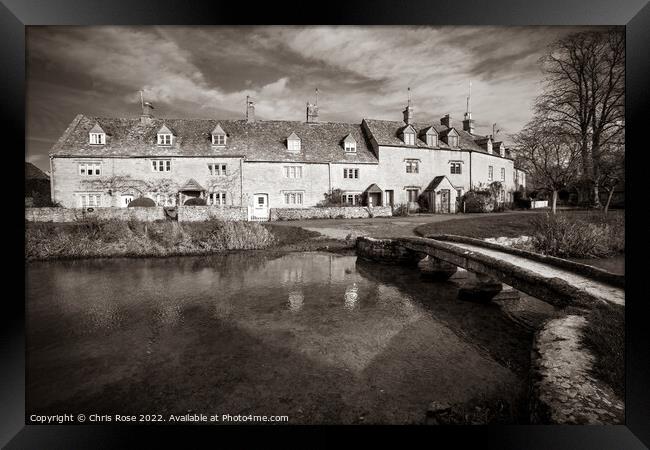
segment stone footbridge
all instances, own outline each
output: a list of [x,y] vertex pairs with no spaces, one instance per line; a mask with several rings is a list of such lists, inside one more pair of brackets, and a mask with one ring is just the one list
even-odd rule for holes
[[476,282],[460,287],[459,296],[488,301],[499,292],[503,283],[555,306],[564,307],[569,305],[587,307],[597,302],[610,302],[625,305],[624,277],[591,266],[489,243],[476,239],[450,235],[421,237],[409,237],[390,239],[358,238],[356,244],[357,254],[362,258],[385,263],[418,265],[423,274],[439,279],[449,278],[460,267],[477,275]]

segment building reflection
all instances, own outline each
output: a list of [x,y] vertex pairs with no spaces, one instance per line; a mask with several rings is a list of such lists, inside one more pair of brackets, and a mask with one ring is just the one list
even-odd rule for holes
[[288,305],[291,312],[296,312],[302,309],[304,300],[304,293],[300,290],[296,290],[289,292],[288,299]]
[[282,284],[293,283],[299,283],[303,281],[303,266],[291,266],[293,267],[285,268],[281,273]]
[[357,304],[358,300],[358,288],[356,283],[351,284],[353,285],[347,287],[344,296],[344,307],[349,310],[351,310],[355,308]]

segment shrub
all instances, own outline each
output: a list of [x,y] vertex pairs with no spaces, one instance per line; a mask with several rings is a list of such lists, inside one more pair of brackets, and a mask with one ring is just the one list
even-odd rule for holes
[[552,215],[546,214],[534,217],[531,221],[533,227],[532,244],[536,251],[553,256],[568,258],[590,258],[610,256],[620,251],[621,246],[624,250],[624,237],[622,242],[614,236],[620,226],[615,224],[614,226],[599,218],[586,216],[576,218],[563,215]]
[[525,209],[529,209],[531,208],[531,204],[532,202],[530,198],[519,198],[514,201],[514,207],[516,208]]
[[140,197],[131,201],[127,206],[130,207],[154,207],[156,206],[155,202],[151,199],[146,197]]
[[475,213],[492,212],[494,208],[494,203],[492,202],[490,192],[486,191],[469,191],[463,195],[463,200],[465,204],[465,212],[470,213]]
[[408,216],[409,212],[409,208],[408,204],[402,203],[394,206],[393,211],[393,216]]
[[428,195],[423,194],[418,197],[417,201],[419,208],[420,211],[429,211],[429,206],[430,208]]
[[186,206],[204,206],[207,204],[206,203],[205,199],[197,197],[187,199],[184,204]]
[[334,189],[329,193],[324,193],[324,199],[315,206],[319,207],[342,206],[344,206],[343,201],[343,191],[340,189]]

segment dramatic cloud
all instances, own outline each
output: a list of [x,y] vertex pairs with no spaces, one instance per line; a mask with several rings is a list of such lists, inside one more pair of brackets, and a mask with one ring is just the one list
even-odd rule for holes
[[279,27],[34,27],[28,29],[27,159],[43,169],[48,169],[47,152],[77,113],[104,116],[135,116],[139,114],[140,89],[155,106],[156,114],[165,117],[243,118],[246,95],[255,97],[258,117],[265,119],[304,120],[305,102],[313,98],[315,88],[319,89],[322,120],[360,122],[363,117],[399,120],[410,86],[417,120],[436,121],[447,112],[460,121],[465,110],[468,82],[472,80],[472,111],[480,133],[491,133],[492,124],[497,123],[503,134],[516,131],[530,119],[530,105],[539,91],[542,75],[537,62],[547,45],[559,37],[578,29],[563,27]]

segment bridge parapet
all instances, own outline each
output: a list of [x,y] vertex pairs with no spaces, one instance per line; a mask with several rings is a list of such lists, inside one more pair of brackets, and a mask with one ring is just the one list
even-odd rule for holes
[[423,255],[428,255],[436,259],[465,269],[471,272],[492,278],[509,285],[532,296],[558,307],[575,306],[589,306],[604,300],[559,278],[544,276],[520,266],[483,254],[466,249],[449,242],[443,242],[433,239],[415,237],[411,238],[375,239],[361,236],[357,241],[357,254],[362,257],[376,261],[401,264],[405,262],[411,264]]

